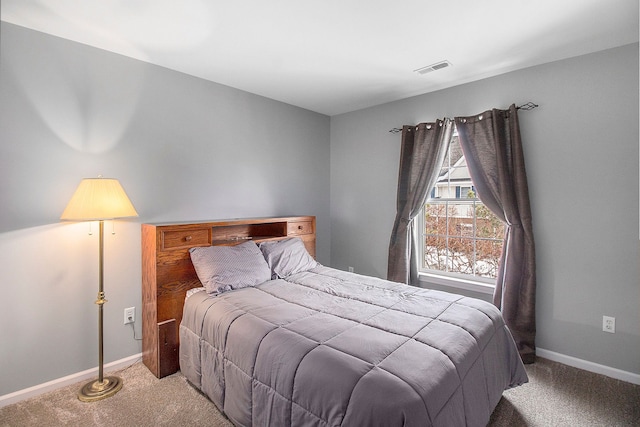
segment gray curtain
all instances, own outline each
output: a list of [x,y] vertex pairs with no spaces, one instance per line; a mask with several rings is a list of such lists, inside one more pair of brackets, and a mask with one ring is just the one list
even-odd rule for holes
[[508,110],[494,109],[472,117],[455,117],[460,142],[478,198],[496,215],[506,223],[506,231],[493,300],[494,304],[501,310],[506,323],[513,335],[524,363],[532,363],[535,358],[535,295],[536,283],[535,250],[530,207],[528,187],[516,106],[512,105]]
[[422,207],[426,200],[429,190],[434,186],[446,154],[454,123],[448,119],[443,120],[438,120],[434,123],[422,123],[417,126],[403,126],[402,135],[401,152],[397,196],[397,212],[390,239],[388,263],[388,280],[404,283],[413,283],[416,275],[416,263],[411,261],[416,253],[413,236],[414,219]]

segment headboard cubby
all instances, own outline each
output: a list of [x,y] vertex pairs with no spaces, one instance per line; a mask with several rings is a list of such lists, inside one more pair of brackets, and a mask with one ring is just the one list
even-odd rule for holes
[[202,286],[196,275],[189,254],[189,248],[197,246],[224,245],[235,245],[248,240],[259,242],[284,239],[295,236],[302,239],[309,253],[315,258],[316,232],[316,221],[314,216],[296,216],[294,217],[280,217],[224,220],[184,223],[142,224],[142,318],[143,340],[143,362],[158,379],[174,373],[179,369],[178,351],[179,345],[178,327],[182,318],[182,313],[186,292],[192,288]]

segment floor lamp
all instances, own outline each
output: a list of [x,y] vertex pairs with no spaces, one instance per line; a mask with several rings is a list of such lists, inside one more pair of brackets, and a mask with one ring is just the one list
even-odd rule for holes
[[100,177],[82,180],[61,216],[61,220],[78,221],[99,221],[99,288],[96,303],[98,307],[99,348],[99,372],[98,379],[85,384],[78,394],[79,401],[90,402],[100,400],[114,395],[121,389],[123,384],[121,379],[115,376],[103,377],[103,306],[106,302],[103,283],[104,220],[139,216],[118,180]]

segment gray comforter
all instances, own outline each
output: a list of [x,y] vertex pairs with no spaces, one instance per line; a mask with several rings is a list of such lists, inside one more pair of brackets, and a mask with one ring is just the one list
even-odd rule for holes
[[497,309],[489,303],[457,295],[413,287],[318,266],[307,272],[212,297],[201,291],[186,300],[180,332],[180,370],[192,384],[204,392],[235,425],[274,426],[402,426],[485,426],[504,390],[527,382],[527,376],[510,333]]

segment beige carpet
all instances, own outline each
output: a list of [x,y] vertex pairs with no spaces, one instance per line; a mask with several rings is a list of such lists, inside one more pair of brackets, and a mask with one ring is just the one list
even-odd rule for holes
[[534,426],[538,427],[559,426],[575,427],[596,426],[640,426],[640,386],[596,374],[544,359],[538,358],[535,364],[525,365],[530,381],[522,386],[504,392],[501,400],[491,417],[490,426]]
[[[124,381],[124,388],[113,397],[93,403],[84,403],[77,400],[76,393],[82,384],[74,385],[21,402],[0,409],[0,426],[119,426],[231,426],[230,422],[222,415],[208,399],[191,387],[180,373],[158,380],[139,362],[118,373]],[[635,385],[587,372],[543,359],[539,359],[534,365],[527,365],[530,383],[505,392],[491,419],[489,426],[640,426],[640,386]]]
[[77,398],[77,393],[84,382],[41,395],[0,409],[0,426],[22,427],[31,426],[105,426],[113,427],[138,426],[233,426],[206,397],[194,389],[180,373],[159,380],[140,362],[115,374],[123,379],[123,388],[115,395],[106,399],[89,403],[80,402]]

